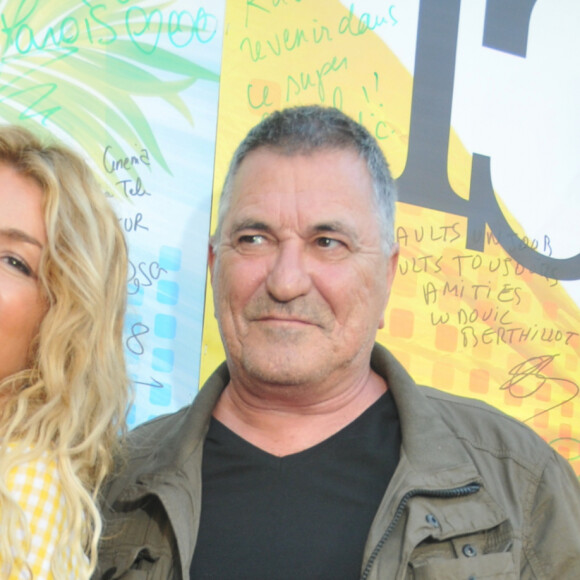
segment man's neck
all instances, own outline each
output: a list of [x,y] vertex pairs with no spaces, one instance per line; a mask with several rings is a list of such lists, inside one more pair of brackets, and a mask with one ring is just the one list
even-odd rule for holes
[[309,386],[280,386],[262,389],[249,389],[233,378],[225,389],[214,410],[213,416],[238,435],[255,446],[272,455],[283,456],[297,453],[318,444],[339,431],[354,420],[376,401],[387,389],[386,382],[369,368],[367,373],[347,385],[338,385],[333,389],[317,393],[316,387]]

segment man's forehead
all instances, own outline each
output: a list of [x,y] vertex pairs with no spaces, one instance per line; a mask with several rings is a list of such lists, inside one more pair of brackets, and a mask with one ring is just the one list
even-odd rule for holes
[[[374,225],[377,221],[373,184],[365,163],[355,151],[348,149],[322,149],[308,154],[298,153],[290,155],[266,148],[255,149],[245,160],[236,178],[232,183],[230,204],[224,223],[230,235],[234,232],[249,229],[265,231],[288,227],[294,229],[298,228],[302,234],[307,235],[323,232],[341,232],[352,238],[368,237],[360,233],[360,229],[375,230]],[[374,239],[375,232],[368,231]]]
[[341,195],[352,195],[356,200],[364,203],[365,195],[374,191],[372,180],[365,163],[355,152],[348,150],[319,150],[313,153],[288,155],[266,149],[254,150],[245,158],[232,181],[231,196],[238,201],[253,194],[265,195],[288,194],[304,195],[316,198],[335,193],[337,197]]

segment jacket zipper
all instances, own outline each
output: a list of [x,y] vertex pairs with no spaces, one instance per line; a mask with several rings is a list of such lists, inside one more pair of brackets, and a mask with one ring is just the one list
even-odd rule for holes
[[361,576],[360,580],[368,580],[373,565],[379,553],[401,518],[410,499],[417,496],[440,498],[451,498],[464,497],[478,492],[482,485],[476,482],[471,483],[457,488],[440,490],[417,489],[411,490],[404,495],[399,504],[395,514],[389,525],[381,538],[375,547],[369,558]]

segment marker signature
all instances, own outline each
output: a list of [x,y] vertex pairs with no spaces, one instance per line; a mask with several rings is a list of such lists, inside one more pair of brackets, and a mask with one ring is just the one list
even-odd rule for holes
[[546,387],[551,387],[553,391],[554,386],[560,387],[561,397],[555,397],[552,391],[549,402],[551,406],[538,412],[524,420],[524,423],[563,405],[577,397],[580,392],[580,386],[573,381],[565,378],[549,376],[543,372],[558,355],[541,355],[529,359],[513,367],[509,372],[510,378],[499,389],[506,390],[515,398],[526,398],[538,394],[540,390]]

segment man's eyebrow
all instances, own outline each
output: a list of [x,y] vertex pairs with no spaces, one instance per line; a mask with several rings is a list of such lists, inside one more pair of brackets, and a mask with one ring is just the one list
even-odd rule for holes
[[355,229],[351,227],[347,224],[343,222],[339,221],[333,221],[329,222],[324,222],[314,225],[312,229],[314,233],[337,233],[345,235],[349,237],[354,241],[358,241],[359,237]]
[[43,246],[40,241],[21,230],[14,228],[0,228],[0,236],[16,241],[31,244],[43,249]]
[[271,231],[270,226],[263,222],[251,219],[247,219],[233,224],[231,230],[231,234],[236,234],[242,231],[249,230],[254,230],[263,232],[267,232]]

